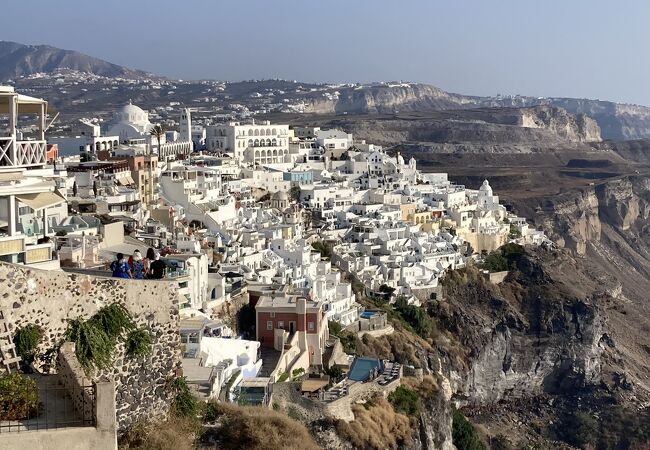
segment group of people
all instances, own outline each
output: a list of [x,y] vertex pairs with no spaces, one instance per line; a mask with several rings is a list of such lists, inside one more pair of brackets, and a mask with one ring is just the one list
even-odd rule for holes
[[160,254],[152,248],[148,248],[145,258],[142,256],[139,250],[135,250],[133,254],[127,258],[121,253],[116,254],[116,260],[112,262],[110,267],[112,272],[112,276],[118,278],[141,279],[160,279],[164,278],[165,272],[165,263],[160,260]]

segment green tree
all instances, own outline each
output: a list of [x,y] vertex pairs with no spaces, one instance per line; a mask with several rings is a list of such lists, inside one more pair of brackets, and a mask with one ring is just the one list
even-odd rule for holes
[[404,386],[399,386],[397,389],[389,394],[388,400],[392,405],[395,411],[410,416],[418,416],[420,412],[421,406],[418,393],[414,390]]
[[453,415],[452,435],[453,443],[458,450],[487,450],[486,445],[481,440],[475,428],[465,417],[459,410],[454,410]]
[[301,191],[300,187],[297,185],[292,185],[289,192],[290,197],[293,201],[298,202],[300,201]]

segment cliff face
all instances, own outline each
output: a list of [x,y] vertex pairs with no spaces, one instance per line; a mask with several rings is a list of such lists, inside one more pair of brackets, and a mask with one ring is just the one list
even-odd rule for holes
[[456,396],[471,404],[491,404],[503,399],[521,398],[545,393],[560,394],[600,382],[601,352],[600,340],[603,334],[603,324],[597,301],[592,297],[582,298],[550,265],[564,266],[565,270],[574,267],[571,257],[542,250],[521,260],[516,271],[512,273],[498,286],[488,283],[476,272],[449,276],[444,287],[444,299],[432,306],[432,312],[443,329],[459,340],[468,353],[459,356],[463,364],[458,365],[450,354],[450,375]]
[[548,129],[557,135],[570,141],[583,142],[597,142],[601,141],[600,128],[596,121],[582,113],[574,115],[570,114],[565,110],[561,108],[546,106],[531,108],[526,108],[521,110],[521,126],[526,127]]
[[[306,100],[305,112],[327,114],[396,113],[394,112],[432,111],[473,108],[525,108],[541,106],[552,108],[560,108],[579,117],[586,129],[586,134],[594,137],[592,141],[599,140],[601,132],[604,139],[623,140],[650,138],[650,108],[644,106],[625,104],[597,100],[566,98],[543,98],[519,96],[501,98],[468,96],[450,93],[429,85],[412,83],[364,86],[340,89],[335,96],[312,98]],[[566,130],[568,136],[572,134],[570,130]]]
[[316,122],[319,126],[340,128],[352,133],[357,138],[384,145],[408,144],[426,146],[429,151],[439,153],[531,153],[560,148],[588,147],[585,143],[601,141],[599,128],[595,122],[584,115],[574,116],[559,108],[540,106],[531,108],[486,109],[443,111],[424,114],[402,114],[395,116],[384,116],[338,117],[334,119]]
[[323,97],[308,99],[305,106],[305,112],[326,114],[335,113],[392,113],[398,111],[420,111],[456,108],[462,103],[459,96],[453,95],[433,86],[421,84],[407,83],[394,85],[379,85],[340,89],[336,98],[327,98]]

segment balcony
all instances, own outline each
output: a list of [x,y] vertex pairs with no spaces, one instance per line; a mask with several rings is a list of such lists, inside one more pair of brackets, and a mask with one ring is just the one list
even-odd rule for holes
[[20,167],[41,166],[46,164],[46,140],[22,141],[18,141],[11,137],[0,137],[0,167]]
[[0,261],[12,263],[24,264],[28,265],[49,262],[56,259],[50,243],[31,245],[26,244],[26,236],[20,235],[18,236],[8,236],[0,237]]

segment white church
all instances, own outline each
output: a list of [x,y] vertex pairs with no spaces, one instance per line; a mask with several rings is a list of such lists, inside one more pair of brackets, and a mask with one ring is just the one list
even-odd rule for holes
[[149,114],[138,106],[134,105],[130,102],[115,113],[112,120],[107,126],[107,136],[119,136],[120,144],[130,147],[146,147],[148,153],[158,154],[160,160],[167,160],[180,159],[193,151],[191,116],[190,110],[186,107],[181,111],[180,128],[177,139],[169,140],[164,132],[159,139],[150,133],[155,127],[149,120]]

